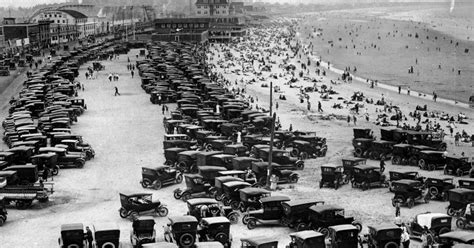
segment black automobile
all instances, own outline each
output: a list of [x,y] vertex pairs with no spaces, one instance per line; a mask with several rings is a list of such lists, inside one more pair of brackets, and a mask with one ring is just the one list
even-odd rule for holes
[[367,161],[367,159],[366,158],[350,157],[346,157],[342,159],[342,164],[344,168],[344,183],[348,183],[349,182],[353,179],[353,175],[354,167],[358,165],[365,165]]
[[291,155],[295,157],[299,157],[301,160],[305,160],[309,158],[325,157],[328,148],[327,145],[322,143],[317,145],[313,144],[308,141],[300,140],[295,140],[287,144],[288,147],[292,147]]
[[416,201],[423,201],[424,203],[428,203],[431,197],[430,197],[429,193],[425,192],[423,188],[423,183],[417,180],[403,179],[392,182],[392,190],[394,193],[394,198],[392,198],[392,204],[395,208],[397,202],[401,204],[406,204],[407,208],[412,208],[415,204]]
[[[7,218],[7,213],[8,215],[6,208],[5,200],[3,196],[0,196],[0,226],[1,226],[6,222]],[[2,179],[1,177],[0,180],[0,185],[1,183]]]
[[406,165],[408,164],[409,156],[410,158],[411,145],[407,144],[395,144],[394,146],[393,144],[392,157],[392,164],[395,165]]
[[116,248],[120,247],[120,231],[119,227],[115,224],[109,223],[105,223],[101,224],[94,224],[92,229],[94,238],[95,247],[107,247]]
[[420,176],[418,172],[414,171],[408,171],[404,172],[396,171],[389,171],[389,189],[392,193],[393,189],[392,186],[392,182],[404,179],[416,180],[422,182],[424,182],[424,178]]
[[367,235],[367,239],[368,247],[371,248],[383,247],[390,248],[397,248],[401,247],[400,240],[401,240],[402,230],[401,228],[393,224],[382,224],[374,226],[368,226],[369,231]]
[[[276,163],[272,163],[272,174],[277,180],[277,184],[290,183],[297,183],[299,179],[299,175],[293,171],[285,169],[287,166],[282,166]],[[268,173],[268,166],[269,166],[268,162],[252,162],[252,170],[257,180],[256,186],[263,186],[266,184]]]
[[380,171],[380,167],[368,165],[359,165],[353,167],[353,176],[351,184],[353,188],[359,187],[363,190],[366,190],[370,188],[375,186],[380,187],[388,187],[388,183],[384,174]]
[[132,226],[133,230],[130,234],[130,240],[134,248],[141,248],[142,244],[153,243],[154,243],[156,239],[155,222],[153,218],[154,217],[147,216],[143,216],[138,218],[133,221]]
[[234,170],[246,170],[250,168],[251,170],[252,166],[252,162],[258,162],[259,160],[255,158],[249,157],[234,157],[232,160],[232,165]]
[[229,144],[231,145],[226,145],[223,149],[224,154],[234,155],[239,156],[247,156],[249,155],[249,151],[247,147],[242,144]]
[[164,165],[160,165],[155,167],[142,167],[142,177],[141,184],[143,188],[152,188],[158,190],[164,185],[176,183],[177,185],[183,181],[183,176],[181,172],[175,169],[170,168],[169,166]]
[[178,154],[181,152],[183,152],[187,150],[184,148],[175,147],[173,148],[164,149],[164,153],[165,157],[166,160],[164,164],[166,165],[173,166],[177,163],[178,159]]
[[309,214],[309,207],[317,205],[324,205],[324,201],[308,200],[302,199],[304,200],[287,201],[281,203],[283,208],[283,214],[280,223],[296,230],[297,231],[301,231],[309,229],[310,224],[308,216]]
[[232,242],[232,238],[230,234],[230,228],[231,222],[225,217],[220,216],[216,217],[210,217],[202,218],[199,224],[198,230],[199,240],[200,242],[211,241],[217,241],[221,243],[225,247],[230,247]]
[[283,208],[281,203],[285,202],[290,200],[290,198],[283,196],[272,196],[268,197],[262,198],[261,197],[260,202],[263,208],[258,210],[249,211],[245,213],[242,219],[242,223],[247,226],[249,230],[256,228],[258,223],[263,224],[279,222],[283,213]]
[[470,178],[463,178],[458,180],[459,188],[472,189],[474,190],[474,179]]
[[408,231],[411,237],[420,237],[425,229],[426,227],[428,230],[428,235],[427,239],[429,244],[436,239],[437,239],[440,234],[446,233],[451,231],[451,227],[452,217],[445,214],[439,213],[430,213],[429,212],[425,213],[416,215],[408,225]]
[[444,200],[445,202],[448,198],[448,191],[455,188],[455,186],[453,182],[453,178],[426,178],[425,183],[425,188],[427,188],[432,200],[433,199]]
[[260,199],[271,196],[271,192],[267,190],[262,188],[247,187],[239,190],[240,194],[240,198],[239,209],[242,213],[249,211],[261,209],[261,204]]
[[470,174],[472,168],[470,163],[469,162],[467,157],[456,156],[454,155],[448,155],[450,156],[446,156],[445,160],[446,164],[444,168],[444,174],[447,175],[455,175],[459,177],[460,177],[469,173]]
[[[303,160],[299,160],[290,156],[290,152],[289,152],[285,150],[277,149],[273,149],[272,152],[272,162],[280,164],[281,166],[285,166],[285,169],[298,170],[303,170],[304,168],[304,162]],[[269,154],[270,152],[270,148],[259,149],[259,156],[257,156],[265,161],[268,161]]]
[[169,212],[165,205],[164,205],[150,193],[146,193],[130,194],[128,195],[120,193],[121,208],[119,209],[119,213],[122,218],[126,218],[130,216],[134,219],[138,218],[140,214],[148,213],[152,213],[157,214],[162,217],[167,216],[168,212]]
[[448,198],[449,204],[447,208],[447,214],[451,216],[462,215],[464,214],[465,208],[468,203],[474,202],[474,189],[459,188],[455,188],[455,189],[448,190]]
[[343,168],[345,168],[341,165],[337,165],[327,164],[329,165],[325,165],[321,166],[321,180],[319,186],[321,189],[323,186],[327,186],[332,187],[337,190],[344,183],[344,179],[345,175],[343,173]]
[[[456,231],[453,231],[445,233],[439,235],[439,242],[438,247],[442,248],[461,247],[471,247],[474,243],[474,233],[470,231],[463,231],[465,230],[459,231],[460,230]],[[462,244],[466,244],[468,246],[462,246]],[[458,244],[457,246],[454,244]]]
[[258,237],[251,237],[241,238],[241,248],[278,248],[278,241],[268,237],[260,236]]
[[331,226],[328,228],[329,236],[330,243],[332,248],[358,248],[359,244],[358,239],[359,241],[358,233],[361,231],[356,226],[348,224],[343,224],[341,225],[337,225]]
[[178,216],[169,218],[171,229],[171,231],[173,238],[179,247],[184,247],[186,248],[193,247],[196,241],[198,221],[194,216],[186,215],[184,216]]
[[222,185],[222,193],[223,191],[222,202],[223,202],[225,206],[231,206],[233,210],[238,210],[240,202],[240,194],[239,190],[242,189],[252,187],[249,183],[241,181],[227,181],[229,182],[224,182]]
[[359,222],[354,220],[354,218],[345,216],[344,208],[334,205],[314,205],[309,208],[309,213],[308,215],[310,224],[310,228],[319,232],[323,234],[327,237],[329,237],[329,228],[330,226],[346,224],[350,224],[356,227],[360,232],[362,229],[362,224]]
[[418,167],[423,170],[428,170],[433,171],[431,170],[441,169],[445,167],[446,161],[444,156],[444,152],[440,151],[421,150],[418,154]]
[[465,209],[468,211],[464,211],[464,212],[461,216],[457,217],[456,222],[456,226],[461,229],[466,229],[472,227],[472,226],[474,222],[474,204],[472,203],[468,203]]
[[187,200],[187,204],[188,210],[187,214],[195,217],[199,221],[203,218],[210,217],[223,216],[227,218],[232,224],[236,224],[238,222],[239,214],[230,207],[226,206],[223,206],[213,198],[196,198]]
[[353,153],[355,157],[368,158],[369,156],[369,152],[373,142],[373,139],[361,138],[354,138],[352,142],[354,149],[354,153]]
[[289,248],[326,248],[325,240],[325,236],[322,234],[318,232],[311,230],[305,230],[303,231],[296,232],[294,233],[290,233],[291,242],[285,247]]
[[84,237],[85,231],[84,227],[82,223],[74,223],[70,224],[65,224],[61,225],[61,235],[59,239],[58,240],[59,246],[62,248],[66,248],[75,247],[82,248],[86,246]]
[[184,190],[180,189],[179,188],[174,190],[173,194],[175,199],[180,199],[184,201],[186,201],[191,198],[200,196],[205,195],[209,197],[210,197],[215,194],[210,191],[211,187],[210,183],[205,182],[203,176],[202,176],[198,174],[192,174],[188,175],[185,175],[185,179],[186,187]]
[[385,161],[386,160],[391,159],[392,155],[393,146],[396,142],[388,141],[381,140],[379,141],[373,141],[368,151],[368,157],[374,160],[381,160]]

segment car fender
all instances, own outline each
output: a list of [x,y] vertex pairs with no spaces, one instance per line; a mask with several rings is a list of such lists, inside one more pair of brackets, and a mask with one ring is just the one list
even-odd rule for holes
[[[103,244],[99,247],[102,248],[110,248],[108,247],[115,248],[119,248],[117,247],[116,247],[114,243],[110,242],[107,242]],[[97,248],[99,248],[98,246]]]

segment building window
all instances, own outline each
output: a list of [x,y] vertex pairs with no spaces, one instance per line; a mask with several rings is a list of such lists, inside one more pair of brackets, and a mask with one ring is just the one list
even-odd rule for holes
[[165,24],[161,24],[161,28],[165,28],[167,26]]
[[178,25],[178,28],[181,28],[182,26],[182,24],[180,22]]
[[204,23],[202,23],[200,24],[201,28],[204,28]]
[[186,28],[188,27],[188,24],[184,23],[186,24],[183,24],[183,27]]
[[63,20],[63,23],[65,23],[65,20]]
[[197,14],[201,14],[201,11],[197,11]]
[[219,14],[219,11],[216,11],[216,14]]
[[176,24],[172,24],[172,27],[173,29],[176,28]]
[[203,14],[208,14],[207,10],[206,12],[205,10]]

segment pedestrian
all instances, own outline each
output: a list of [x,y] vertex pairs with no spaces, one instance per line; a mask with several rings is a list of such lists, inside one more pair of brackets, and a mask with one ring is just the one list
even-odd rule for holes
[[421,246],[422,248],[426,248],[430,247],[428,245],[428,236],[427,238],[428,232],[427,228],[425,225],[423,232],[422,230],[421,241]]
[[381,159],[380,162],[380,171],[383,173],[385,169],[385,163],[383,159]]
[[82,91],[86,90],[85,89],[85,88],[84,84],[81,84]]
[[291,123],[290,122],[289,131],[292,132],[293,128]]
[[89,248],[92,248],[93,246],[93,238],[92,233],[89,227],[87,226],[86,225],[86,230],[85,237],[84,237],[86,240]]
[[113,78],[112,74],[109,74],[108,77],[110,83],[112,80],[112,76]]
[[349,114],[347,117],[347,122],[348,126],[350,126],[351,118]]
[[324,112],[322,108],[322,105],[320,101],[318,101],[318,112]]
[[356,126],[357,118],[354,114],[353,117],[354,126]]
[[162,105],[162,113],[164,116],[165,110],[165,105]]
[[395,203],[395,216],[398,217],[400,216],[400,202],[398,199]]
[[165,226],[163,226],[164,232],[164,238],[166,242],[170,242],[171,243],[173,242],[173,238],[171,230],[171,223],[167,223],[167,225]]
[[119,95],[120,97],[120,94],[117,87],[115,85],[114,89],[115,87],[115,95],[113,96],[115,96]]
[[85,74],[85,78],[88,79],[89,78],[89,74],[86,70]]
[[132,69],[131,73],[132,79],[134,76],[134,71]]
[[276,110],[278,110],[279,105],[277,101],[275,104]]
[[459,146],[459,144],[460,136],[461,136],[459,132],[457,132],[454,137],[455,139],[455,146]]
[[401,94],[401,86],[398,86],[398,94]]
[[407,228],[405,224],[406,223],[403,223],[401,224],[402,228],[401,242],[403,246],[403,248],[409,248],[410,242],[410,237],[408,233]]
[[307,102],[307,110],[310,111],[311,109],[311,104],[308,100]]
[[410,95],[410,87],[408,87],[407,90],[407,95]]
[[437,95],[434,91],[433,94],[433,99],[435,103],[437,100]]

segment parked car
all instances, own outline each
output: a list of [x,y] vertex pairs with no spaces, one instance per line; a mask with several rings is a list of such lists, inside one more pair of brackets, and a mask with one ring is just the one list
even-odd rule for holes
[[34,164],[38,166],[38,170],[43,171],[46,169],[50,171],[51,175],[55,176],[59,174],[59,166],[57,165],[57,161],[58,157],[56,153],[42,153],[44,154],[40,154],[32,156],[31,159],[32,164]]
[[58,157],[57,163],[61,167],[59,168],[70,167],[82,168],[85,164],[85,156],[77,154],[68,153],[66,149],[62,148],[52,147],[43,147],[39,149],[39,154],[50,153],[56,153]]
[[119,213],[122,218],[126,218],[130,216],[134,219],[138,218],[141,214],[148,213],[152,213],[157,214],[161,217],[167,216],[169,211],[167,207],[160,202],[157,198],[150,193],[146,193],[130,194],[128,195],[120,193],[121,208],[119,209]]
[[469,174],[472,174],[471,171],[472,170],[471,163],[469,163],[468,158],[459,156],[449,155],[450,156],[446,156],[445,161],[446,163],[444,169],[444,174],[447,175],[455,175],[459,177]]
[[258,236],[260,237],[249,237],[241,238],[241,248],[278,248],[278,241],[275,240],[271,238],[262,236]]
[[342,159],[342,164],[344,168],[344,172],[343,172],[345,176],[344,178],[344,182],[347,183],[353,180],[353,168],[358,165],[365,165],[367,160],[368,159],[363,158],[353,157],[346,157]]
[[251,169],[252,167],[252,162],[258,162],[259,160],[255,158],[249,157],[234,157],[232,160],[233,169],[236,170],[244,170]]
[[193,247],[196,241],[198,221],[194,216],[187,215],[185,216],[178,216],[169,218],[173,239],[179,247]]
[[389,171],[389,189],[392,193],[393,191],[392,182],[404,179],[416,180],[422,182],[424,182],[424,178],[420,176],[418,172],[414,171],[398,172],[400,171]]
[[283,196],[271,196],[269,197],[261,198],[260,201],[262,205],[262,209],[258,210],[249,211],[243,216],[242,221],[243,224],[246,225],[249,230],[256,228],[258,223],[262,224],[279,222],[283,213],[283,208],[281,203],[285,202],[290,200],[290,198]]
[[[272,152],[272,162],[280,164],[280,165],[285,167],[285,169],[298,170],[303,170],[304,168],[304,161],[291,157],[289,152],[285,150],[277,149],[273,149]],[[264,161],[268,161],[268,157],[270,152],[270,148],[264,148],[259,150],[258,157],[259,158],[263,159]]]
[[412,145],[406,144],[395,144],[394,146],[393,144],[392,157],[392,164],[395,165],[408,165],[408,161],[410,156],[411,146]]
[[178,189],[174,190],[173,194],[175,199],[181,199],[184,201],[186,201],[191,198],[204,195],[210,197],[214,195],[214,193],[209,189],[211,189],[211,185],[203,180],[203,176],[202,176],[198,174],[192,174],[190,175],[185,175],[185,179],[186,187],[184,190],[178,188]]
[[384,247],[389,248],[389,247],[393,248],[397,248],[401,247],[400,240],[401,240],[402,230],[401,228],[393,224],[383,224],[375,226],[368,226],[369,231],[367,235],[367,239],[368,247],[371,248]]
[[[469,247],[473,245],[474,245],[474,233],[470,231],[458,230],[457,231],[453,231],[444,233],[439,235],[439,242],[438,247],[443,248],[460,247],[458,248],[465,247]],[[462,246],[462,244],[468,245],[466,246]],[[458,246],[454,245],[458,243]]]
[[409,224],[408,231],[411,237],[421,237],[422,234],[426,227],[428,230],[428,243],[432,242],[437,239],[440,234],[446,233],[451,231],[451,226],[452,218],[446,214],[438,213],[431,213],[427,213],[421,214],[416,215],[413,219]]
[[227,181],[229,182],[224,182],[222,185],[222,193],[223,191],[222,202],[223,202],[225,206],[231,206],[233,210],[238,210],[240,202],[240,194],[239,190],[242,189],[252,187],[249,183],[241,181]]
[[427,204],[430,200],[430,196],[428,192],[425,193],[423,189],[423,183],[419,181],[415,180],[405,179],[392,182],[392,190],[394,193],[394,198],[392,198],[392,204],[395,208],[397,201],[401,204],[406,204],[407,208],[412,208],[415,204],[415,202],[420,200]]
[[176,168],[177,168],[182,172],[196,173],[198,172],[197,161],[197,155],[200,151],[191,150],[187,150],[178,153]]
[[355,157],[366,158],[370,157],[369,156],[369,151],[372,145],[373,141],[373,139],[361,138],[355,138],[352,142],[354,149],[354,153],[353,153]]
[[73,223],[71,224],[65,224],[61,225],[60,237],[58,239],[59,247],[64,248],[74,247],[78,247],[81,248],[86,247],[84,235],[85,231],[84,227],[82,223]]
[[[67,147],[66,149],[70,152],[74,152],[85,153],[86,157],[86,160],[89,160],[95,157],[95,151],[89,146],[81,146],[81,144],[78,140],[70,139],[63,139],[60,144],[66,145]],[[56,146],[58,145],[57,143]]]
[[156,241],[155,221],[153,217],[147,216],[141,216],[134,220],[133,221],[132,228],[133,228],[132,232],[130,234],[130,240],[133,248],[141,248],[142,244],[153,243]]
[[360,232],[362,229],[362,224],[359,222],[354,220],[354,218],[345,216],[344,208],[334,205],[316,205],[309,208],[309,214],[310,228],[319,232],[323,234],[327,237],[330,237],[329,230],[328,228],[335,225],[350,224],[356,227]]
[[199,222],[203,218],[207,217],[216,216],[223,216],[227,218],[232,224],[237,224],[239,216],[238,212],[232,210],[232,208],[230,207],[220,205],[215,199],[209,198],[195,198],[187,200],[187,204],[188,210],[187,214],[195,217]]
[[160,165],[155,167],[142,167],[142,179],[140,182],[143,188],[152,188],[158,190],[164,185],[176,183],[174,184],[180,184],[183,180],[183,176],[181,172],[175,169],[170,168],[169,166],[164,165]]
[[326,248],[325,240],[325,236],[322,234],[318,232],[311,230],[305,230],[303,231],[296,232],[294,233],[290,233],[291,242],[285,247],[289,248]]
[[281,203],[283,208],[283,214],[281,218],[280,223],[296,230],[297,231],[301,231],[309,229],[310,224],[308,219],[309,211],[309,207],[317,205],[324,205],[324,201],[308,200],[303,199],[303,200],[286,201]]
[[356,226],[348,224],[344,224],[340,225],[330,226],[328,229],[330,243],[332,248],[358,248],[359,243],[358,240],[358,233],[361,231]]
[[[297,183],[299,179],[299,175],[291,170],[283,169],[287,167],[280,165],[276,163],[272,163],[272,174],[277,180],[277,184],[290,183]],[[262,186],[266,184],[268,172],[268,162],[252,162],[252,171],[255,175],[257,181],[256,186]]]
[[103,223],[99,224],[94,224],[92,229],[94,238],[94,246],[102,248],[102,247],[119,248],[120,246],[120,230],[117,224],[107,223]]
[[468,203],[463,214],[462,215],[457,217],[456,222],[456,226],[461,229],[465,229],[469,227],[471,227],[474,222],[474,211],[473,213],[474,208],[474,204],[472,203]]
[[423,150],[418,153],[418,166],[420,169],[427,170],[434,170],[444,168],[446,161],[444,156],[444,152],[440,151],[429,151]]
[[[6,222],[7,218],[7,213],[8,215],[6,208],[5,200],[3,196],[0,196],[0,226],[1,226]],[[1,183],[1,177],[0,179],[0,185]]]
[[381,140],[379,141],[373,141],[368,151],[368,157],[375,160],[383,160],[383,161],[391,159],[392,155],[393,146],[396,142],[388,141]]
[[472,189],[460,188],[456,188],[454,189],[448,190],[448,198],[449,204],[447,208],[447,213],[449,216],[453,216],[462,215],[464,214],[465,207],[466,207],[468,203],[474,202],[474,190]]
[[214,187],[210,189],[210,190],[214,196],[214,198],[218,201],[222,201],[225,195],[224,191],[223,187],[224,188],[223,184],[229,182],[236,182],[236,181],[240,182],[244,182],[243,179],[237,177],[227,176],[219,176],[215,178],[215,182]]
[[383,187],[388,187],[388,183],[384,174],[380,171],[380,167],[368,165],[358,165],[353,167],[353,178],[351,182],[352,187],[359,187],[365,190],[369,189],[369,188],[374,186]]
[[249,151],[247,147],[242,144],[229,144],[231,145],[226,145],[223,149],[224,154],[234,155],[239,156],[247,156],[249,155]]
[[239,190],[240,194],[240,198],[239,209],[242,213],[249,211],[261,209],[261,204],[260,200],[263,198],[271,196],[271,193],[267,190],[262,188],[258,188],[248,187]]
[[325,165],[321,166],[321,180],[319,184],[320,189],[321,188],[327,185],[327,186],[335,188],[337,190],[340,186],[344,184],[344,179],[343,168],[345,168],[341,165],[337,165],[327,164],[329,165]]
[[429,193],[431,197],[431,199],[441,199],[445,201],[448,199],[448,191],[455,188],[455,186],[453,182],[453,178],[427,178],[425,181],[425,188],[427,188]]
[[171,166],[175,166],[177,164],[178,160],[178,154],[187,150],[184,148],[175,147],[173,148],[164,149],[164,153],[166,161],[165,160],[165,165]]
[[474,189],[474,179],[469,178],[468,180],[468,178],[458,179],[459,188],[472,189]]
[[199,240],[200,242],[209,241],[217,241],[221,243],[225,247],[230,247],[232,242],[232,238],[230,232],[230,221],[225,217],[220,216],[218,217],[210,217],[202,218],[200,224],[199,222],[200,227],[198,230]]
[[295,140],[287,144],[288,147],[292,147],[291,155],[300,158],[301,160],[305,160],[309,158],[312,158],[323,157],[326,155],[327,151],[328,148],[326,144],[323,144],[315,145],[307,141],[301,140]]
[[408,161],[408,165],[413,166],[419,166],[419,162],[420,154],[421,151],[433,151],[437,150],[428,146],[420,145],[413,145],[408,149],[410,149]]
[[365,128],[355,128],[354,127],[353,132],[354,139],[363,138],[370,139],[374,139],[373,131],[371,129]]

